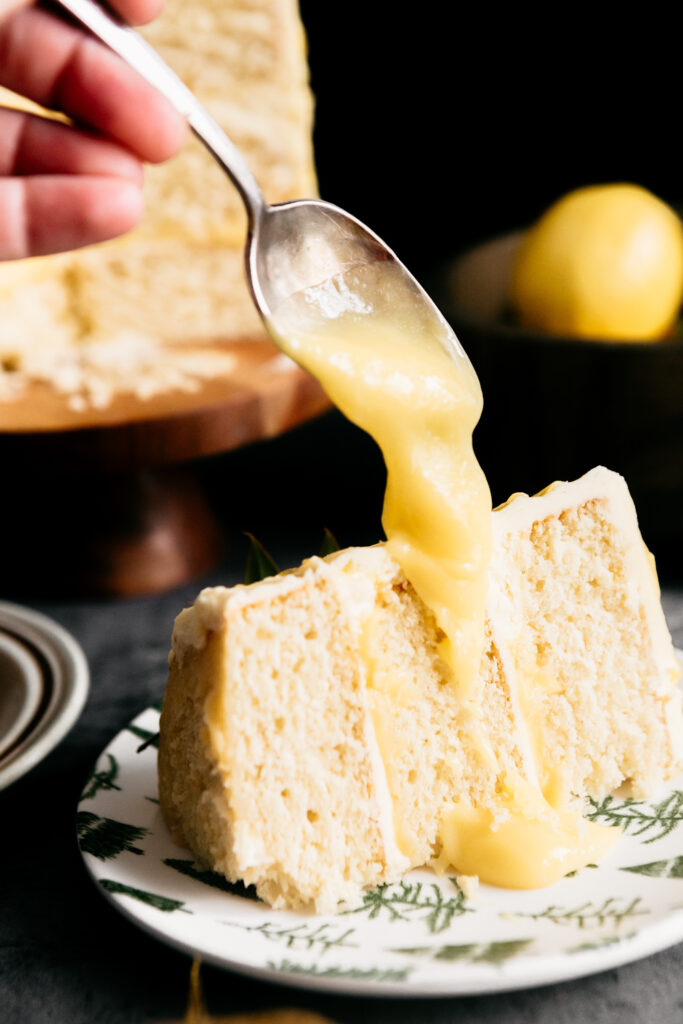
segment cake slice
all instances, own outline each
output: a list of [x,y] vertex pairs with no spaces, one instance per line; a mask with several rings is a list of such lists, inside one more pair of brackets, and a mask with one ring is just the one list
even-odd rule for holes
[[169,682],[162,712],[159,767],[161,809],[177,842],[189,846],[198,860],[233,879],[255,884],[259,895],[272,905],[332,910],[340,900],[358,900],[362,888],[398,878],[408,869],[443,859],[443,826],[455,806],[488,818],[495,831],[510,815],[500,796],[505,789],[525,787],[563,813],[628,781],[636,794],[649,794],[680,766],[683,742],[677,663],[660,605],[655,573],[638,531],[634,508],[623,479],[600,467],[572,484],[556,484],[533,499],[519,494],[494,513],[494,552],[490,567],[485,650],[475,688],[464,699],[439,652],[443,633],[383,545],[307,560],[300,569],[250,586],[206,589],[175,621]]

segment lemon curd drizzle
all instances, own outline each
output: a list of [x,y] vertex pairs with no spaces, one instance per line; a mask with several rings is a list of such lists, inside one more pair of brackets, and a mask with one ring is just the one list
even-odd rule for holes
[[347,276],[330,297],[329,281],[318,289],[308,289],[273,317],[271,327],[280,346],[321,381],[330,398],[348,418],[370,434],[381,448],[388,473],[382,520],[390,550],[444,632],[443,657],[453,670],[454,683],[465,698],[478,672],[483,646],[487,572],[491,541],[491,499],[486,479],[472,451],[472,433],[482,410],[482,395],[476,374],[447,324],[404,279],[402,272],[390,264],[362,268],[350,282]]
[[[388,473],[382,520],[388,548],[423,601],[432,610],[443,635],[440,652],[469,719],[471,739],[487,761],[496,759],[483,730],[475,725],[479,714],[477,680],[483,651],[487,572],[491,546],[491,499],[486,479],[473,453],[472,434],[482,410],[482,396],[477,376],[449,326],[394,265],[384,263],[365,267],[297,294],[273,313],[269,327],[279,346],[318,379],[332,400],[349,419],[370,434],[381,448]],[[484,882],[516,888],[543,886],[596,859],[616,840],[615,830],[585,822],[577,813],[551,806],[540,791],[520,777],[499,779],[493,809],[456,803],[444,816],[440,836],[444,854],[459,872],[478,875]]]
[[441,834],[445,859],[465,875],[476,874],[489,884],[518,889],[539,888],[552,884],[568,874],[600,859],[612,848],[621,831],[592,823],[575,812],[553,808],[542,792],[517,774],[511,773],[500,778],[495,809],[477,807],[463,803],[457,803],[445,813]]

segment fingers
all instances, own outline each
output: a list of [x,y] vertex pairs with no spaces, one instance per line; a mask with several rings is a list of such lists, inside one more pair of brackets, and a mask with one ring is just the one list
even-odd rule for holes
[[[119,14],[122,19],[132,25],[143,25],[157,17],[163,8],[164,0],[112,0],[112,6]],[[5,16],[11,10],[20,6],[26,6],[31,0],[0,0],[0,18]]]
[[[184,121],[161,96],[105,48],[75,28],[41,10],[13,0],[0,0],[0,82],[9,88],[94,129],[96,134],[17,112],[0,109],[0,261],[67,250],[107,240],[133,228],[143,213],[141,159],[158,163],[179,150],[185,133]],[[135,24],[142,24],[158,14],[164,0],[113,0],[123,19]]]
[[4,179],[0,180],[0,259],[9,260],[69,250],[109,239],[125,232],[137,223],[144,211],[140,187],[132,181],[102,176],[72,177],[55,175]]
[[133,25],[142,25],[151,21],[159,15],[163,7],[164,0],[116,0],[111,5],[116,8],[122,19]]
[[[112,238],[134,227],[143,213],[141,159],[157,163],[178,151],[185,133],[184,121],[161,96],[105,48],[70,25],[38,8],[18,5],[15,0],[0,0],[0,83],[95,130],[95,134],[14,111],[0,110],[0,259],[17,259],[77,248]],[[163,0],[114,0],[123,19],[142,24],[157,14]]]
[[[13,90],[49,108],[56,109],[114,139],[145,161],[160,162],[175,154],[182,144],[185,132],[185,121],[161,96],[118,58],[94,40],[44,11],[32,7],[16,10],[0,24],[0,83]],[[138,9],[153,5],[157,0],[122,0],[127,5]]]
[[0,109],[0,176],[46,174],[100,175],[129,179],[138,185],[142,184],[143,173],[141,164],[133,155],[114,143],[61,124],[23,113]]

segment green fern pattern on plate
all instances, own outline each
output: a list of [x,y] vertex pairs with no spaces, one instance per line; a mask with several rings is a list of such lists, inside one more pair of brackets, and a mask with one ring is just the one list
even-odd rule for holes
[[247,932],[256,933],[268,941],[282,943],[288,948],[292,948],[310,950],[315,948],[325,953],[331,949],[348,948],[356,948],[356,945],[348,940],[355,934],[355,928],[340,929],[329,923],[315,925],[301,924],[289,927],[282,925],[275,921],[266,921],[258,925],[251,926],[234,921],[224,923],[231,927],[240,928]]
[[150,747],[158,748],[160,735],[158,731],[154,732],[132,724],[127,727],[128,731],[143,741],[137,748],[137,753],[141,753]]
[[128,896],[158,910],[168,913],[179,911],[190,913],[185,907],[184,902],[161,894],[153,893],[123,884],[111,879],[100,879],[99,884],[108,893]]
[[683,791],[675,790],[659,803],[653,805],[643,800],[629,799],[620,801],[611,795],[599,802],[590,799],[591,810],[585,815],[589,820],[607,825],[621,827],[624,832],[640,837],[647,835],[643,842],[648,844],[666,838],[683,820]]
[[683,879],[683,856],[678,856],[668,860],[662,860],[631,866],[621,867],[622,871],[653,877],[664,878]]
[[127,824],[86,811],[79,811],[77,815],[77,833],[81,850],[94,856],[100,860],[114,859],[125,851],[141,856],[145,850],[134,844],[149,834],[146,828]]
[[544,920],[560,926],[575,926],[581,929],[603,926],[607,924],[618,927],[626,920],[633,917],[647,915],[648,911],[641,907],[641,897],[636,897],[627,903],[610,897],[599,904],[587,902],[572,908],[567,908],[553,904],[536,913],[518,913],[512,916],[528,918],[539,921]]
[[347,914],[367,914],[370,921],[384,913],[391,922],[415,920],[416,916],[424,922],[429,932],[435,934],[445,931],[456,917],[473,912],[473,908],[468,906],[464,894],[452,878],[450,883],[456,887],[456,893],[449,898],[436,883],[429,885],[404,881],[393,885],[384,885],[363,894],[363,903],[359,907],[343,912]]
[[95,767],[91,773],[81,795],[81,801],[91,799],[101,790],[115,790],[120,791],[121,787],[117,784],[117,780],[119,772],[119,766],[117,760],[110,754],[106,755],[108,766],[99,770]]
[[372,968],[346,967],[337,965],[323,966],[316,964],[310,964],[306,965],[285,959],[278,962],[268,961],[267,965],[269,969],[275,972],[324,978],[374,982],[382,984],[388,982],[403,982],[407,980],[411,972],[411,968]]
[[583,943],[570,948],[566,951],[570,954],[588,952],[598,950],[602,950],[609,946],[613,946],[617,944],[629,941],[634,937],[635,933],[632,932],[622,936],[611,935],[595,941]]
[[213,870],[199,868],[194,861],[171,858],[165,858],[163,863],[190,878],[236,896],[258,902],[262,902],[256,892],[254,886],[246,886],[241,882],[229,882],[224,876]]
[[465,961],[472,963],[502,964],[526,949],[532,940],[525,938],[479,944],[471,943],[457,945],[429,946],[395,949],[394,952],[412,956],[426,956],[433,960],[456,961]]

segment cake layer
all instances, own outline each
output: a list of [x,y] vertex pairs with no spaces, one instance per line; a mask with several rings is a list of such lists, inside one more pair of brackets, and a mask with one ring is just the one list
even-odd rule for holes
[[176,839],[191,846],[196,856],[230,878],[256,884],[260,895],[275,906],[310,904],[330,911],[340,899],[356,897],[360,887],[398,876],[407,866],[394,841],[391,804],[368,710],[364,667],[359,644],[363,621],[372,610],[373,590],[370,577],[346,576],[317,560],[299,572],[246,588],[203,591],[194,606],[181,614],[176,622],[169,683],[164,702],[159,768],[161,807]]
[[503,672],[518,698],[543,787],[557,803],[567,803],[573,794],[603,795],[627,781],[636,796],[650,793],[679,766],[683,744],[680,698],[676,685],[681,673],[662,611],[654,561],[640,537],[636,512],[624,479],[600,466],[572,484],[556,483],[534,498],[515,496],[493,514],[494,551],[489,570],[488,614],[495,631]]

